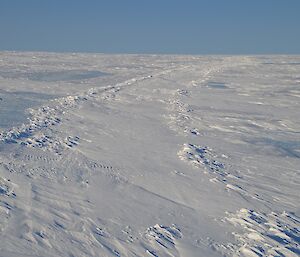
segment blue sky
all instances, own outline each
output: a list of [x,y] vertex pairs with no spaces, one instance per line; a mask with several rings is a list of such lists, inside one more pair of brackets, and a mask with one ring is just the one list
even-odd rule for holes
[[116,53],[217,54],[300,54],[300,0],[156,0],[32,0],[0,0],[0,50],[54,51],[63,52],[93,52]]

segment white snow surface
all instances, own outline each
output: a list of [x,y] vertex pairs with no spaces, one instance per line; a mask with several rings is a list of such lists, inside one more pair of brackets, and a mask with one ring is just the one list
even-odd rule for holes
[[204,257],[213,256],[299,256],[300,252],[300,72],[300,56],[196,56],[71,54],[16,52],[0,52],[0,257],[31,256],[55,257],[114,256]]

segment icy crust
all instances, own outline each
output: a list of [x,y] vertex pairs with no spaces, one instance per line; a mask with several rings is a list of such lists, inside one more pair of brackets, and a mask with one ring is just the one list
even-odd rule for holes
[[272,212],[267,214],[247,209],[242,209],[234,213],[228,213],[228,217],[223,220],[229,222],[241,230],[233,234],[239,244],[232,247],[234,248],[231,256],[292,256],[299,256],[300,252],[299,250],[300,236],[300,218],[294,214],[285,212],[280,213]]

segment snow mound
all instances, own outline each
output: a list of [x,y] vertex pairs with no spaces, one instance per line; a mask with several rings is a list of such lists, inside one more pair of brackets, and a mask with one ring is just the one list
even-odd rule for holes
[[171,227],[156,224],[155,226],[151,227],[148,228],[145,234],[145,238],[146,238],[148,242],[146,252],[151,256],[157,257],[160,256],[181,256],[176,248],[176,241],[180,239],[182,236],[182,234],[179,228],[175,225],[169,226]]
[[178,153],[179,158],[182,160],[190,163],[197,167],[204,167],[208,170],[214,173],[221,174],[219,175],[224,175],[226,174],[224,170],[226,165],[216,159],[219,157],[214,153],[212,149],[206,146],[203,147],[198,145],[192,144],[185,144],[182,148]]

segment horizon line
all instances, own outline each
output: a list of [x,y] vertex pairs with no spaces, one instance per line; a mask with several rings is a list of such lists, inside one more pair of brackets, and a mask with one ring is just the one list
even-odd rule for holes
[[44,50],[6,50],[0,49],[0,53],[6,52],[7,53],[16,53],[20,52],[25,53],[39,53],[60,54],[90,54],[111,55],[163,55],[184,56],[300,56],[300,53],[177,53],[149,52],[109,52],[87,51],[76,51],[66,50],[62,51]]

